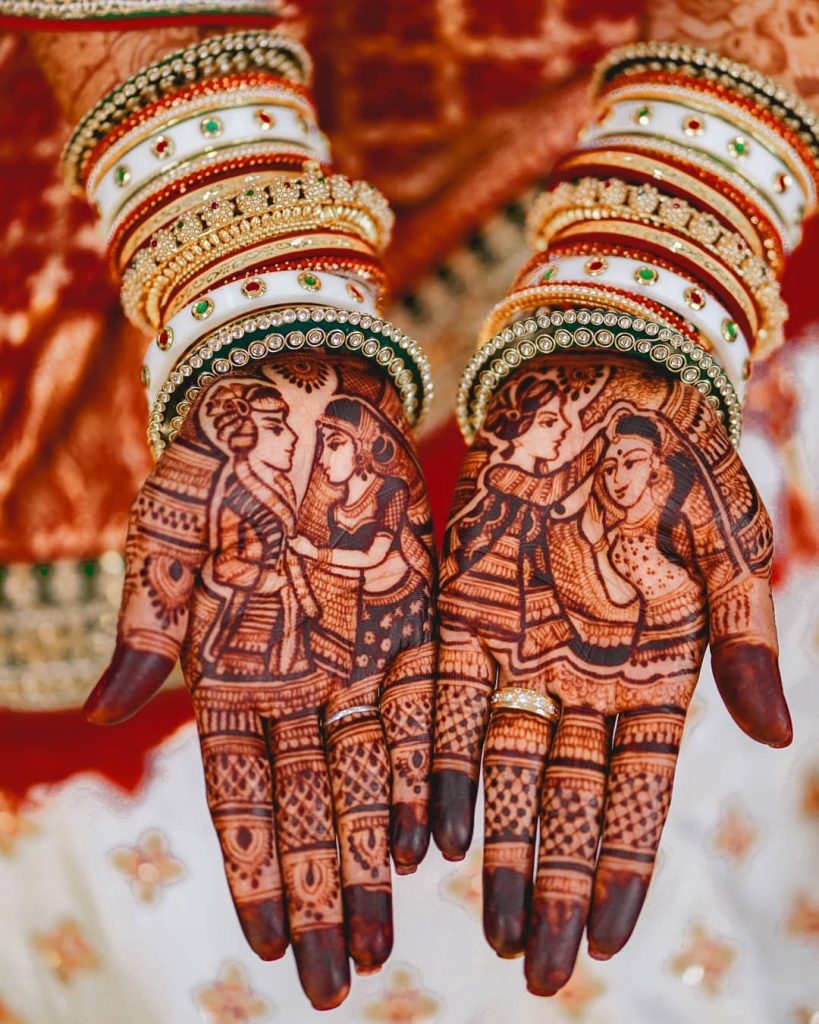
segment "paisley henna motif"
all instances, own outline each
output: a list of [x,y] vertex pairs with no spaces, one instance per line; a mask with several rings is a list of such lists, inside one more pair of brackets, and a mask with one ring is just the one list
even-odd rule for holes
[[[441,634],[433,775],[433,824],[436,840],[447,858],[462,858],[470,842],[479,764],[483,753],[485,791],[484,924],[488,940],[501,956],[525,955],[529,990],[551,995],[570,978],[584,926],[592,955],[603,959],[620,950],[634,927],[648,886],[669,803],[684,718],[708,643],[717,684],[733,717],[750,736],[777,747],[789,743],[792,730],[780,683],[770,580],[772,533],[767,513],[712,409],[696,390],[629,361],[586,356],[528,364],[497,393],[462,471],[444,548],[439,603]],[[488,712],[494,687],[523,687],[558,699],[563,711],[556,729],[546,718],[510,707]]]
[[349,988],[348,955],[363,973],[380,967],[392,946],[390,853],[399,872],[414,871],[426,851],[435,643],[431,602],[435,578],[433,541],[425,488],[396,395],[387,381],[352,359],[313,354],[269,362],[252,375],[221,380],[207,390],[133,504],[125,588],[115,658],[85,707],[90,720],[108,724],[130,716],[155,694],[180,652],[198,723],[209,806],[223,852],[228,883],[248,941],[265,960],[280,957],[291,940],[303,985],[317,1008],[337,1006]]

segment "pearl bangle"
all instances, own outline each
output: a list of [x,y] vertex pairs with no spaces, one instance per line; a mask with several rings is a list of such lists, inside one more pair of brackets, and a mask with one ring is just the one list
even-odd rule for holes
[[377,315],[373,292],[366,283],[339,275],[304,271],[274,271],[224,285],[191,303],[168,321],[152,341],[144,358],[143,375],[149,405],[153,404],[176,364],[203,333],[203,324],[211,332],[241,315],[248,314],[258,309],[299,304],[311,295],[324,306],[347,309],[354,302],[360,310],[373,316]]

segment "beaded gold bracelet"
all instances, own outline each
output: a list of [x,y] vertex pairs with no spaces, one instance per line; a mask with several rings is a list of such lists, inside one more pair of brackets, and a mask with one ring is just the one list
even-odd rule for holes
[[102,99],[83,117],[74,130],[64,150],[61,161],[66,184],[74,194],[83,195],[82,172],[86,157],[107,132],[144,105],[190,83],[245,70],[265,69],[305,86],[312,79],[312,62],[304,47],[289,36],[267,31],[246,31],[217,36],[176,52],[141,70]]
[[784,266],[784,254],[777,232],[768,223],[762,210],[749,202],[747,194],[740,192],[718,176],[704,174],[701,169],[690,169],[680,162],[674,165],[645,153],[632,152],[624,149],[604,148],[573,152],[558,162],[551,176],[552,183],[592,176],[604,178],[615,176],[634,184],[652,184],[677,197],[696,204],[700,211],[712,214],[741,236],[756,255],[766,260],[776,273]]
[[471,444],[482,424],[493,395],[509,374],[528,361],[554,352],[583,351],[592,353],[629,354],[645,360],[698,390],[724,423],[733,446],[738,445],[741,432],[741,405],[730,381],[714,358],[690,340],[649,320],[598,308],[579,308],[541,314],[514,324],[488,340],[468,362],[459,385],[456,401],[456,416],[465,440]]
[[137,325],[147,329],[158,327],[164,318],[168,294],[177,290],[205,267],[250,246],[284,233],[309,230],[337,230],[360,237],[380,252],[388,242],[394,216],[382,194],[365,182],[352,182],[343,175],[326,176],[313,164],[302,177],[282,179],[267,187],[247,189],[236,195],[214,200],[183,216],[170,228],[154,235],[155,246],[142,247],[123,276],[121,296],[126,315]]
[[762,259],[754,255],[741,235],[725,227],[711,214],[700,211],[684,200],[664,192],[650,184],[631,185],[619,178],[609,177],[604,180],[585,176],[574,183],[562,182],[539,196],[531,208],[528,223],[530,245],[542,249],[567,225],[585,219],[637,220],[641,223],[678,231],[705,246],[737,272],[753,287],[775,281],[772,272]]

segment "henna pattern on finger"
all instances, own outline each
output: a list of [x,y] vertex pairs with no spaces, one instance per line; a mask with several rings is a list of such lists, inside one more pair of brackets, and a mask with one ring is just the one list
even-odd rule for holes
[[[220,378],[207,387],[135,502],[119,634],[132,659],[126,666],[119,649],[95,699],[104,712],[107,694],[129,702],[127,674],[157,688],[179,652],[199,723],[208,798],[237,912],[253,949],[266,959],[281,955],[290,935],[304,989],[315,1006],[328,1009],[343,1000],[349,987],[349,954],[362,972],[380,967],[393,945],[389,849],[402,870],[413,870],[425,852],[436,640],[431,600],[436,586],[433,536],[425,488],[396,393],[387,379],[354,358],[307,353],[272,360],[245,376]],[[359,704],[373,709],[369,717],[334,715]]]
[[[776,664],[777,647],[770,587],[772,529],[764,506],[710,405],[696,390],[628,359],[565,355],[529,362],[496,391],[458,483],[443,554],[439,607],[442,625],[435,753],[436,780],[447,783],[456,799],[434,801],[435,833],[442,847],[462,854],[468,843],[472,792],[450,779],[474,780],[493,684],[532,690],[562,704],[563,714],[551,758],[546,745],[524,765],[522,751],[531,751],[529,715],[513,710],[492,717],[485,752],[487,865],[484,914],[489,939],[497,949],[516,951],[526,930],[526,976],[531,992],[550,995],[568,980],[586,922],[592,954],[603,958],[617,951],[630,935],[645,896],[669,802],[682,727],[707,644],[712,643],[714,675],[731,714],[750,735],[777,746],[789,742],[790,724]],[[533,829],[525,809],[514,847],[521,876],[505,890],[493,881],[494,860],[505,847],[515,782],[527,774],[526,808],[535,800],[544,768],[538,861],[529,920],[519,922],[532,880]]]

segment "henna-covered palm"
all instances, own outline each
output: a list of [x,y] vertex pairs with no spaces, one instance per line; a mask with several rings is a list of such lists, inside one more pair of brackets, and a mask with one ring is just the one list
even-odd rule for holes
[[399,873],[415,870],[428,845],[427,804],[432,722],[434,548],[425,487],[396,394],[385,378],[356,359],[313,354],[271,360],[254,374],[220,380],[206,390],[133,504],[127,548],[127,573],[114,659],[85,706],[91,721],[113,724],[132,715],[156,693],[180,654],[199,729],[207,795],[238,917],[251,946],[265,960],[280,957],[291,938],[303,987],[316,1008],[334,1007],[349,988],[348,954],[361,972],[379,968],[392,948],[390,853]]
[[[714,676],[729,712],[751,737],[777,747],[790,742],[791,725],[781,686],[770,582],[773,532],[762,502],[711,407],[697,391],[637,362],[589,356],[541,361],[519,370],[494,397],[484,425],[466,460],[456,493],[442,561],[439,612],[441,632],[433,764],[433,833],[445,857],[460,859],[470,844],[480,760],[483,751],[485,792],[484,928],[489,942],[502,957],[524,954],[529,990],[551,995],[570,978],[584,926],[592,955],[604,959],[620,950],[632,932],[646,893],[668,807],[685,715],[709,642]],[[521,686],[557,697],[563,710],[558,725],[528,712],[498,707],[491,716],[489,698],[495,687]]]

